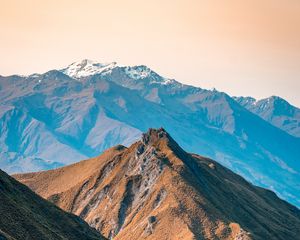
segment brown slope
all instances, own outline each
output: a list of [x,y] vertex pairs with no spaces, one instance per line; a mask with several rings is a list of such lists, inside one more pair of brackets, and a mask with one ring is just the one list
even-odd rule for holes
[[113,236],[117,239],[262,239],[299,239],[300,233],[300,210],[281,200],[272,192],[252,185],[239,176],[210,159],[186,153],[177,144],[163,129],[150,129],[140,141],[127,148],[118,146],[109,150],[99,157],[55,170],[37,173],[17,175],[15,177],[43,196],[64,209],[80,216],[107,237]]
[[46,239],[64,240],[78,239],[95,240],[104,239],[98,232],[82,220],[73,214],[67,213],[57,207],[51,203],[45,200],[33,192],[26,186],[18,182],[4,172],[0,170],[0,240],[9,239],[19,240],[20,239],[37,239],[41,240]]

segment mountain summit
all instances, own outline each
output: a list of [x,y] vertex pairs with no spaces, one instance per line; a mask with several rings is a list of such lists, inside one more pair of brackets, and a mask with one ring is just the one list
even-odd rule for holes
[[127,148],[119,145],[107,150],[100,156],[58,169],[43,172],[15,175],[16,179],[27,185],[37,193],[67,211],[74,213],[84,219],[106,237],[117,239],[260,239],[297,239],[300,233],[300,211],[295,207],[281,200],[272,192],[252,185],[239,176],[210,159],[185,152],[164,129],[151,129],[142,135],[142,139]]

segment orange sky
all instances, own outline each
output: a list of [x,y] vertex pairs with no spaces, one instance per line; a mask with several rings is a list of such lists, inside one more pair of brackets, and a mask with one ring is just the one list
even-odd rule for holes
[[286,98],[292,103],[300,107],[300,0],[154,0],[150,1],[136,0],[25,0],[0,0],[0,75],[7,75],[16,73],[23,74],[42,72],[67,65],[71,62],[85,58],[106,62],[115,61],[126,65],[145,64],[162,75],[176,79],[182,82],[206,88],[215,87],[232,95],[250,95],[260,98],[272,95],[279,95]]

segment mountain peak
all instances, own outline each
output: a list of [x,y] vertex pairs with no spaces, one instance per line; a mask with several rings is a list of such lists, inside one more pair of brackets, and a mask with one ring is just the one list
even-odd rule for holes
[[268,98],[269,100],[269,101],[273,102],[274,105],[292,105],[284,99],[278,96],[272,96]]
[[60,70],[65,74],[71,77],[75,78],[88,77],[86,76],[97,74],[106,71],[110,70],[116,66],[118,64],[115,62],[105,63],[101,63],[91,60],[87,59],[83,59],[83,60],[75,62],[74,62],[65,68]]
[[144,144],[153,143],[157,142],[159,139],[164,138],[170,138],[169,134],[168,134],[164,128],[154,129],[155,128],[151,128],[145,133],[143,133],[142,137],[142,141]]
[[151,128],[145,133],[142,134],[142,136],[141,143],[144,145],[142,146],[158,148],[161,150],[163,149],[167,149],[171,150],[175,155],[177,155],[183,156],[187,154],[169,134],[163,127],[157,129]]
[[250,97],[236,97],[234,98],[237,102],[248,110],[275,126],[285,131],[291,135],[296,137],[300,137],[300,123],[299,119],[300,113],[300,109],[292,105],[284,99],[278,96],[272,96],[266,98],[258,100]]

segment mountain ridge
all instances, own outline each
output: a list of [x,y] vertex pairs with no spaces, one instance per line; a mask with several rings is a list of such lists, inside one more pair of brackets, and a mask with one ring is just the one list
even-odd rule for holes
[[81,217],[105,236],[109,238],[120,239],[231,239],[296,239],[300,230],[300,210],[293,206],[279,199],[273,192],[254,186],[213,160],[185,152],[164,129],[151,129],[142,135],[141,140],[128,147],[119,145],[107,150],[98,157],[57,169],[44,172],[16,175],[14,177],[31,188],[40,195],[56,204],[64,210],[72,212]]

